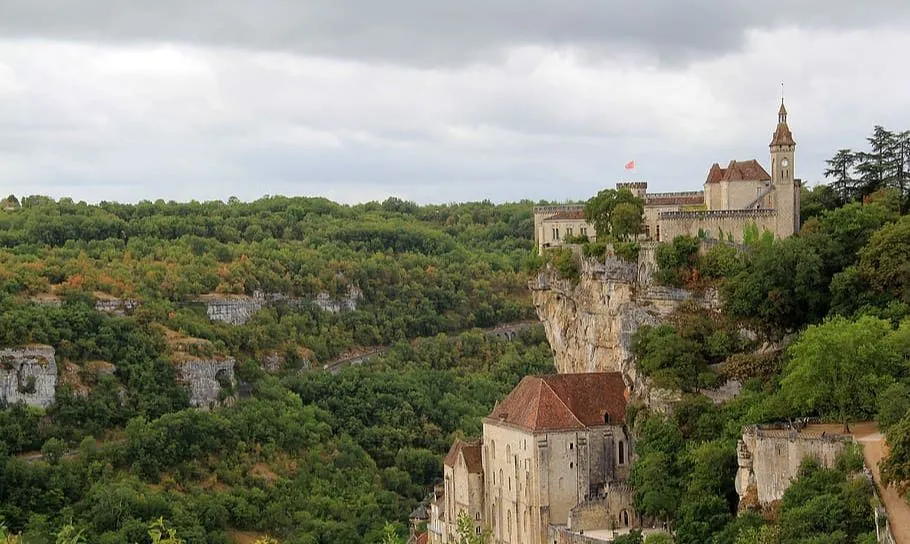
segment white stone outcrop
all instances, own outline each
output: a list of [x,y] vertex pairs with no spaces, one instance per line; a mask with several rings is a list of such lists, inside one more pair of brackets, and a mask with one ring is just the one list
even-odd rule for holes
[[47,407],[53,402],[57,383],[58,373],[54,348],[50,346],[40,345],[34,345],[18,348],[6,348],[0,349],[0,401],[10,404],[22,402],[32,406]]
[[[264,307],[285,306],[296,308],[303,306],[307,300],[288,296],[281,293],[264,293],[257,290],[252,296],[242,295],[221,295],[213,294],[203,295],[199,300],[206,303],[206,309],[207,315],[211,320],[224,322],[234,325],[241,325],[250,320],[253,315]],[[345,295],[339,298],[334,298],[324,292],[318,294],[311,302],[321,310],[334,313],[353,311],[357,309],[359,302],[363,297],[363,293],[358,287],[351,285]]]
[[176,364],[178,379],[188,387],[190,394],[190,406],[207,408],[217,405],[220,401],[219,396],[222,389],[232,387],[235,383],[234,374],[235,360],[230,357],[227,358],[209,358],[189,359]]

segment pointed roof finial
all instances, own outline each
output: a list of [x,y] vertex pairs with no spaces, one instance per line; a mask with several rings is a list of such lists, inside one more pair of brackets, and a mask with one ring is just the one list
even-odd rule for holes
[[779,123],[786,123],[786,119],[787,111],[784,105],[784,84],[785,83],[781,82],[781,105],[779,111]]

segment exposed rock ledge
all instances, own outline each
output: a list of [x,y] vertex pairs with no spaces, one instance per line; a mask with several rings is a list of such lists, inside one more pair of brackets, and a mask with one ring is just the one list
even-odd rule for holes
[[[207,316],[214,321],[220,321],[236,325],[241,325],[247,322],[253,315],[264,307],[284,305],[292,307],[301,307],[307,300],[288,296],[281,293],[264,293],[260,291],[255,291],[253,296],[208,294],[200,296],[199,300],[206,303],[207,309]],[[356,310],[363,295],[362,291],[357,287],[352,285],[344,296],[337,298],[333,298],[327,293],[319,293],[311,302],[324,311],[336,313]]]
[[57,366],[53,347],[44,345],[32,345],[19,348],[6,348],[0,349],[0,401],[12,404],[20,401],[32,406],[46,407],[53,402],[57,380]]

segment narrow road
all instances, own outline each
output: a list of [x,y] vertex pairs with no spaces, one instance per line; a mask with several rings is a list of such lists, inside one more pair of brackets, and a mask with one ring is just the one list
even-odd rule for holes
[[[875,421],[851,424],[851,434],[856,441],[862,445],[865,463],[871,470],[887,512],[891,530],[897,544],[910,544],[910,506],[897,492],[893,487],[883,487],[880,476],[879,463],[887,452],[887,445],[884,437],[878,427]],[[823,424],[810,426],[817,432],[824,431],[834,434],[841,434],[843,427],[839,424]]]
[[910,506],[898,493],[893,487],[884,487],[881,482],[879,467],[879,463],[887,452],[887,443],[875,424],[870,428],[864,425],[858,425],[854,432],[854,438],[863,445],[864,456],[867,464],[872,470],[874,479],[878,486],[887,511],[891,530],[897,544],[910,544]]

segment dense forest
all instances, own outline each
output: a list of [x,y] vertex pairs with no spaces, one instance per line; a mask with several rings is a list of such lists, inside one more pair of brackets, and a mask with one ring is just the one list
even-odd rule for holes
[[[910,478],[910,216],[901,214],[901,192],[887,188],[872,192],[860,201],[841,202],[833,187],[822,185],[803,191],[803,225],[799,235],[782,240],[759,235],[749,236],[742,247],[722,243],[702,252],[699,238],[680,237],[657,248],[659,282],[692,290],[719,289],[723,310],[720,314],[685,306],[661,326],[640,328],[632,342],[638,366],[656,386],[683,391],[683,399],[669,416],[639,408],[631,412],[638,439],[632,477],[638,510],[669,523],[678,544],[876,543],[871,484],[862,475],[862,455],[849,450],[834,468],[824,468],[807,458],[798,478],[772,513],[739,500],[733,486],[737,465],[737,442],[743,426],[813,417],[848,427],[858,421],[877,420],[893,451],[881,466],[883,481],[906,493]],[[717,406],[698,393],[731,377],[743,381],[743,392],[731,402]],[[632,535],[625,542],[641,542],[640,536]]]
[[[55,347],[58,364],[79,379],[59,382],[53,402],[46,410],[18,404],[0,407],[0,533],[20,534],[26,544],[59,542],[57,535],[72,533],[84,542],[151,542],[149,528],[160,519],[186,542],[231,542],[238,534],[271,535],[289,543],[379,542],[387,524],[404,535],[406,517],[441,472],[441,459],[454,436],[479,434],[480,418],[526,374],[552,371],[552,356],[540,326],[525,329],[509,342],[481,329],[534,317],[526,287],[527,271],[534,267],[531,202],[495,206],[488,202],[423,207],[397,200],[346,207],[321,199],[270,197],[254,202],[88,204],[29,196],[0,215],[0,347],[45,344]],[[208,349],[237,359],[236,378],[249,389],[242,399],[229,390],[222,407],[212,411],[188,409],[188,391],[178,380],[171,346],[174,337],[204,340]],[[262,309],[241,326],[209,320],[200,295],[252,295],[256,290],[301,298],[303,304]],[[314,371],[341,354],[372,346],[387,346],[382,356],[335,373]],[[309,302],[317,295],[342,296],[353,286],[363,294],[355,310],[330,313]],[[114,297],[139,303],[125,317],[96,311],[93,303]],[[267,372],[261,356],[272,351],[285,355],[283,368]],[[113,374],[92,372],[100,362],[114,365]]]
[[[323,199],[270,197],[253,202],[98,204],[9,197],[0,218],[0,347],[48,344],[55,350],[62,377],[47,409],[15,404],[0,407],[0,535],[17,534],[25,544],[166,542],[169,530],[187,542],[226,542],[270,536],[287,543],[390,542],[405,534],[405,518],[441,473],[441,458],[455,437],[480,435],[480,420],[524,375],[552,372],[552,355],[541,326],[526,327],[510,341],[483,329],[535,318],[526,279],[548,261],[564,276],[577,276],[579,268],[571,253],[557,251],[540,260],[534,252],[532,202],[420,206],[396,199],[345,207]],[[723,313],[686,308],[661,326],[640,328],[632,344],[640,369],[656,386],[678,390],[684,395],[671,415],[633,404],[626,419],[637,437],[632,479],[638,511],[666,522],[680,544],[873,543],[870,484],[856,475],[862,464],[858,452],[849,450],[832,469],[807,462],[775,512],[739,511],[733,484],[737,440],[744,425],[812,416],[845,425],[877,418],[893,450],[881,469],[886,480],[904,492],[910,487],[910,234],[903,187],[892,181],[848,193],[838,183],[803,190],[801,234],[782,241],[753,233],[742,245],[718,244],[704,252],[701,239],[681,237],[658,246],[658,281],[668,286],[719,290]],[[227,385],[215,410],[190,409],[188,390],[180,381],[174,352],[183,342],[208,356],[233,357],[238,387]],[[205,297],[251,296],[278,293],[297,303],[264,308],[240,325],[214,321],[206,314]],[[717,406],[698,393],[729,378],[741,379],[744,391],[734,400]],[[328,372],[320,369],[343,356],[381,347],[374,359]],[[314,302],[321,296],[341,298],[360,292],[356,306],[329,312]],[[124,316],[96,311],[96,302],[111,299],[136,302]],[[626,229],[615,226],[624,256],[634,258],[636,247]],[[602,255],[602,242],[584,247],[587,256]],[[281,356],[277,368],[263,363],[273,353]]]

